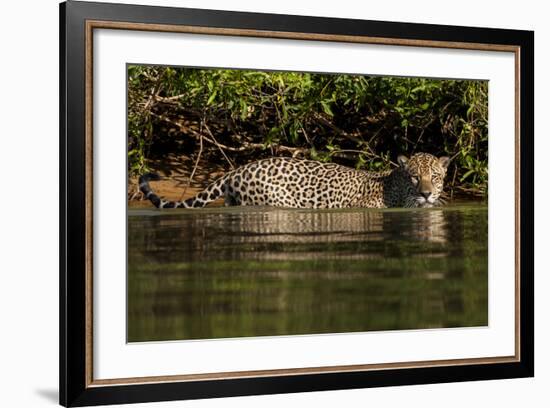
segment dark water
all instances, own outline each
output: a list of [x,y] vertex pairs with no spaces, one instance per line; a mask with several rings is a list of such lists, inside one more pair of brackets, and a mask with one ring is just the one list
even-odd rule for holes
[[483,204],[469,204],[435,209],[389,210],[290,210],[244,207],[219,208],[196,210],[129,210],[128,225],[128,341],[168,340],[281,335],[476,326],[488,325],[488,292],[487,207]]

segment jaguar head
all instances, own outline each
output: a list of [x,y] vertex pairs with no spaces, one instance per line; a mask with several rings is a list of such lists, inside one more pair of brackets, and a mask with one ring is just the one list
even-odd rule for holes
[[440,198],[444,185],[444,179],[450,160],[446,155],[438,158],[430,154],[424,153],[418,153],[409,158],[402,155],[398,157],[398,164],[404,172],[406,181],[410,193],[405,202],[405,207],[431,207],[441,204]]

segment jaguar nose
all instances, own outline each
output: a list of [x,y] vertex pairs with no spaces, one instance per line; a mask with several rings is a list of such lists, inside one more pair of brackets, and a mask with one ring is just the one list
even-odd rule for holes
[[427,199],[431,196],[431,192],[427,191],[421,191],[420,194],[426,199]]

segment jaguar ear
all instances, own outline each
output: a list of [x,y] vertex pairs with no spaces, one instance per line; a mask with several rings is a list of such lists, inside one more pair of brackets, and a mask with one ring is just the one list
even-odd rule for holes
[[409,159],[405,156],[404,155],[400,155],[397,157],[397,161],[400,167],[406,170],[408,168],[408,164],[407,164]]
[[450,163],[450,158],[447,156],[443,156],[438,159],[441,166],[446,170],[448,167]]

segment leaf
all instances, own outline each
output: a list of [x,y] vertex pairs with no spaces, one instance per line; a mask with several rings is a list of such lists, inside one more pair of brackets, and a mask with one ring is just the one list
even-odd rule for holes
[[207,101],[207,105],[211,105],[215,98],[217,94],[217,90],[214,90],[214,91],[210,96]]
[[461,177],[460,181],[462,182],[469,176],[473,173],[474,173],[474,170],[470,170],[468,171]]
[[291,126],[290,128],[290,132],[291,140],[294,144],[295,143],[298,141],[299,137],[298,131],[296,126]]
[[241,110],[241,112],[240,117],[242,121],[246,120],[248,113],[248,107],[245,101],[244,100],[240,100]]
[[281,107],[283,115],[282,120],[283,118],[283,122],[287,122],[288,118],[288,113],[286,105],[284,103],[284,98],[281,102]]
[[332,111],[328,102],[326,101],[321,101],[321,104],[324,112],[330,116],[334,116],[333,112]]

